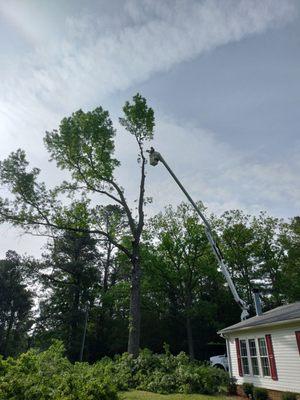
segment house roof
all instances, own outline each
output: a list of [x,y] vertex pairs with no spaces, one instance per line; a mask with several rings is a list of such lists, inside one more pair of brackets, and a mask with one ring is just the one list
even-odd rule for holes
[[269,311],[263,313],[262,315],[253,317],[223,329],[218,332],[218,333],[222,334],[240,330],[248,329],[265,325],[272,324],[286,323],[290,322],[294,320],[300,319],[300,302],[296,302],[294,303],[278,307]]

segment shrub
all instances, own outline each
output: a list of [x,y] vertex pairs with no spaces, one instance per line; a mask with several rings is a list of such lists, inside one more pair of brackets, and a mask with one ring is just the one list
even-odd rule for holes
[[282,400],[297,400],[297,394],[295,393],[290,392],[286,392],[282,394]]
[[117,400],[118,398],[116,389],[109,378],[103,375],[98,376],[95,369],[86,363],[72,365],[64,356],[64,350],[63,346],[60,342],[56,342],[47,350],[40,353],[35,350],[31,350],[23,354],[17,359],[9,359],[5,361],[5,369],[1,360],[0,392],[0,400],[6,400],[91,400]]
[[227,386],[228,382],[228,375],[226,372],[209,366],[194,363],[190,365],[183,367],[177,369],[176,374],[178,377],[178,388],[180,392],[210,394],[214,394],[220,391],[221,386]]
[[149,350],[143,350],[136,359],[126,353],[121,356],[115,357],[110,372],[113,376],[113,381],[120,390],[131,388],[141,389],[163,394],[179,392],[184,393],[194,393],[213,394],[219,392],[222,385],[227,386],[229,377],[227,373],[204,364],[195,361],[191,362],[188,356],[182,352],[176,356],[172,355],[168,349],[163,355],[154,354]]
[[71,364],[64,356],[64,349],[61,342],[57,342],[47,350],[43,352],[32,350],[23,354],[17,359],[0,360],[0,400],[117,400],[117,390],[141,389],[164,394],[179,392],[180,393],[193,393],[214,394],[220,392],[221,388],[229,384],[229,378],[226,372],[196,361],[191,361],[185,353],[180,353],[176,356],[172,355],[168,349],[164,354],[154,354],[149,350],[142,350],[136,359],[127,353],[117,356],[113,360],[107,357],[92,365],[85,363],[79,363]]
[[235,378],[230,378],[227,386],[227,395],[233,395],[233,396],[237,395],[237,384],[236,386],[237,379]]
[[256,400],[268,400],[268,391],[266,389],[262,388],[254,388],[253,392],[254,398]]
[[177,389],[177,384],[176,379],[173,374],[168,374],[161,371],[154,371],[148,378],[147,380],[146,380],[137,387],[138,389],[151,391],[156,393],[167,394],[176,392],[178,388]]
[[248,398],[253,397],[254,385],[251,383],[244,383],[242,384],[243,390],[245,394]]

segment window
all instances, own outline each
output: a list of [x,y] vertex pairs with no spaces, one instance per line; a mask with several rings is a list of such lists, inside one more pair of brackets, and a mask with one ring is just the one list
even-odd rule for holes
[[245,375],[249,375],[250,374],[248,356],[247,349],[247,345],[246,340],[240,340],[240,345],[241,357],[243,372]]
[[251,363],[252,371],[253,375],[259,375],[259,366],[258,361],[256,344],[255,339],[249,339],[248,342],[249,346],[249,350]]
[[268,354],[266,345],[266,341],[265,338],[259,338],[258,341],[260,358],[263,376],[270,376],[270,367]]
[[[265,337],[245,339],[240,340],[239,338],[235,338],[239,376],[247,375],[269,377],[274,380],[278,380],[275,357],[273,347],[271,334],[266,334]],[[300,331],[296,333],[296,338],[300,340]]]

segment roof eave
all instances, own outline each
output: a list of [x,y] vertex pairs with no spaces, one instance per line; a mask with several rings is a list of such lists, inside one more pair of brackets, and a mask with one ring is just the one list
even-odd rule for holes
[[296,318],[294,319],[285,320],[281,321],[277,321],[272,323],[268,323],[256,325],[252,325],[244,327],[239,327],[231,329],[226,328],[217,332],[220,335],[224,335],[229,334],[233,332],[245,331],[250,330],[257,330],[261,328],[270,327],[281,325],[286,325],[298,322],[300,322],[300,318]]

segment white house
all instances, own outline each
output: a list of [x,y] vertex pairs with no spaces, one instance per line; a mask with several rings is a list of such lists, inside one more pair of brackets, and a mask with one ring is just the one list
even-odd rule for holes
[[221,330],[219,334],[226,339],[227,352],[230,376],[236,377],[240,395],[242,393],[240,385],[246,382],[253,383],[255,387],[259,387],[268,389],[270,399],[281,399],[281,393],[286,391],[300,393],[300,301],[292,304],[279,307],[246,320]]

